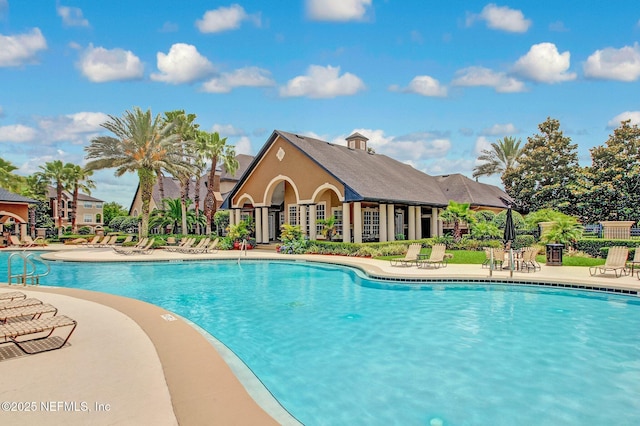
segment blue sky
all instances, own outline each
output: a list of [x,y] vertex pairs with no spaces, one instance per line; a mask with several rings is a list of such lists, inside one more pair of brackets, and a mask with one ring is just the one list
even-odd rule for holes
[[[83,165],[84,148],[94,136],[105,134],[99,124],[136,106],[157,114],[178,109],[197,114],[201,128],[227,136],[239,153],[256,154],[274,129],[310,135],[341,144],[354,130],[368,136],[374,149],[433,175],[461,172],[470,177],[480,150],[505,135],[525,139],[538,132],[537,125],[550,117],[560,120],[562,130],[578,145],[582,165],[590,164],[589,148],[603,144],[622,118],[640,124],[640,10],[637,0],[490,3],[485,1],[358,0],[222,1],[37,1],[0,0],[0,156],[18,166],[20,175],[34,173],[40,164],[57,159]],[[129,206],[137,181],[135,174],[115,179],[112,169],[95,173],[95,197]],[[480,180],[499,184],[497,177]]]

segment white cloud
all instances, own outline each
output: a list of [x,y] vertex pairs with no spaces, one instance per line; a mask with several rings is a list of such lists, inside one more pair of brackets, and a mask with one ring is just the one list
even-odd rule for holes
[[608,128],[615,128],[619,127],[622,121],[631,120],[631,125],[635,124],[640,125],[640,111],[626,111],[620,114],[619,114],[610,120],[607,125]]
[[260,15],[248,15],[245,11],[243,7],[237,4],[234,4],[228,7],[221,7],[217,9],[208,11],[203,15],[202,19],[197,20],[195,24],[201,33],[215,33],[238,29],[243,21],[249,20],[253,20],[256,25],[260,25]]
[[101,125],[109,120],[108,115],[100,112],[80,112],[78,113],[57,117],[54,117],[41,119],[38,123],[40,129],[46,136],[46,142],[59,142],[57,141],[69,142],[73,144],[82,144],[86,142],[104,131]]
[[[443,157],[447,154],[451,147],[451,143],[448,138],[438,134],[426,132],[418,132],[400,136],[387,136],[384,131],[379,129],[355,129],[350,133],[357,132],[365,136],[369,139],[368,146],[373,148],[379,154],[383,154],[402,162],[413,165],[413,162],[423,162],[430,159]],[[331,142],[341,145],[345,145],[346,134],[336,138]]]
[[308,69],[306,75],[296,77],[280,88],[280,95],[284,97],[295,97],[306,96],[312,98],[332,98],[338,96],[352,95],[365,89],[365,85],[360,78],[353,74],[347,73],[340,75],[340,67],[311,65]]
[[80,8],[57,5],[56,9],[58,14],[62,18],[64,26],[71,27],[75,26],[86,27],[90,26],[88,20],[84,18],[82,10]]
[[602,50],[596,50],[593,54],[589,56],[583,67],[584,71],[586,77],[591,78],[613,80],[628,82],[634,81],[640,79],[640,46],[637,42],[632,46],[626,46],[619,49],[611,48],[606,48]]
[[372,0],[306,0],[307,15],[309,19],[320,21],[337,21],[341,22],[365,19],[368,9],[371,6]]
[[471,14],[467,16],[467,26],[471,25],[477,20],[484,20],[489,28],[499,30],[510,32],[523,33],[527,31],[531,25],[531,20],[525,18],[521,10],[512,9],[506,6],[497,6],[496,4],[490,3],[484,7],[480,14]]
[[518,133],[518,129],[511,123],[505,124],[495,124],[489,128],[486,128],[482,130],[481,134],[487,136],[498,136],[511,135],[515,133]]
[[491,148],[491,144],[492,142],[485,136],[481,136],[476,139],[474,150],[474,154],[478,156],[483,152],[481,151],[486,150]]
[[227,93],[238,87],[265,87],[274,86],[275,82],[271,77],[270,71],[256,67],[247,67],[235,70],[229,73],[223,73],[218,77],[212,79],[206,82],[202,85],[203,91],[211,93]]
[[438,97],[447,97],[447,88],[441,85],[438,80],[426,75],[414,77],[406,88],[400,88],[394,85],[390,87],[390,90],[395,91],[399,91],[407,93],[415,93],[423,96]]
[[233,145],[235,146],[235,150],[236,154],[240,154],[253,155],[253,150],[250,139],[245,136],[241,136]]
[[509,93],[522,92],[526,90],[525,86],[523,82],[502,72],[496,72],[490,69],[483,67],[475,66],[462,69],[456,72],[456,78],[452,81],[452,85],[456,86],[473,87],[477,86],[492,87],[497,93]]
[[35,139],[38,133],[36,129],[20,124],[13,124],[15,125],[0,126],[0,142],[8,142],[19,143],[24,142],[31,141]]
[[157,52],[157,66],[160,72],[151,74],[151,80],[175,84],[188,83],[200,80],[206,78],[214,71],[214,67],[210,61],[199,53],[193,45],[178,43],[171,46],[169,53],[165,54],[161,52]]
[[211,131],[219,133],[221,137],[244,136],[245,132],[241,129],[239,129],[230,124],[214,124]]
[[34,28],[31,32],[12,36],[5,36],[0,34],[0,61],[0,67],[20,66],[26,64],[30,64],[38,62],[36,56],[38,52],[47,48],[47,43],[39,28]]
[[532,46],[527,54],[518,59],[513,68],[514,72],[523,77],[537,82],[546,83],[557,83],[576,79],[576,73],[567,73],[570,66],[570,52],[559,53],[554,43],[540,43]]
[[90,45],[82,54],[78,66],[83,75],[91,81],[96,83],[100,83],[112,81],[139,79],[143,77],[144,67],[139,58],[130,51],[117,48],[108,50],[102,47],[96,47]]

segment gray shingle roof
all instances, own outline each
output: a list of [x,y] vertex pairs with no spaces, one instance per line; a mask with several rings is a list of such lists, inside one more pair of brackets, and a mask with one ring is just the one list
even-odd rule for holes
[[38,201],[9,191],[3,188],[0,188],[0,201],[8,202],[23,203],[37,203]]
[[506,193],[496,186],[487,184],[480,183],[465,176],[460,174],[452,174],[450,175],[437,176],[436,178],[445,195],[449,198],[461,203],[470,203],[475,206],[505,208],[508,203],[514,202]]

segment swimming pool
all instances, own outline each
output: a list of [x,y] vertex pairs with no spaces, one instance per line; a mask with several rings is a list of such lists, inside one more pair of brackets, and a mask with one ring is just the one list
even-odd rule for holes
[[[444,425],[583,424],[640,424],[640,300],[634,297],[540,288],[461,284],[433,285],[397,284],[367,280],[353,269],[296,262],[212,262],[98,264],[52,263],[51,275],[45,278],[44,284],[103,291],[148,301],[190,319],[227,345],[247,364],[287,410],[306,425],[379,424],[425,425],[438,418]],[[0,277],[6,277],[6,258],[0,258]]]

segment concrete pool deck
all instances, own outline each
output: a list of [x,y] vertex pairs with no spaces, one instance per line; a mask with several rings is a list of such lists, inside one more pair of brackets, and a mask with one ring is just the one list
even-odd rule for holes
[[[51,424],[85,425],[130,424],[186,425],[215,424],[260,425],[294,423],[279,407],[273,407],[273,401],[264,401],[260,395],[246,389],[238,378],[238,370],[228,364],[228,358],[187,321],[161,308],[144,302],[107,294],[67,288],[0,285],[0,292],[20,291],[58,307],[60,312],[77,320],[79,325],[66,347],[50,352],[27,356],[20,356],[0,361],[0,401],[20,403],[36,402],[37,411],[0,411],[1,422],[18,425]],[[587,268],[542,266],[542,271],[528,273],[514,272],[512,279],[508,271],[493,271],[493,277],[479,265],[451,265],[441,269],[419,269],[415,267],[392,267],[388,261],[339,256],[301,255],[281,255],[267,250],[252,250],[245,253],[221,251],[215,254],[182,254],[157,250],[149,255],[118,255],[111,249],[52,246],[46,257],[51,260],[104,262],[121,261],[174,261],[204,259],[265,259],[310,261],[341,264],[358,268],[375,277],[409,280],[428,279],[492,280],[519,283],[535,282],[585,286],[635,294],[640,290],[640,281],[634,276],[616,278],[612,275],[590,276]]]

